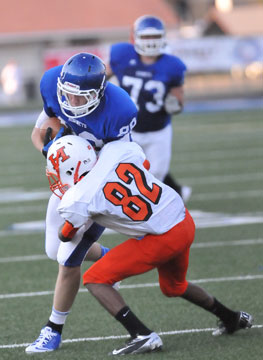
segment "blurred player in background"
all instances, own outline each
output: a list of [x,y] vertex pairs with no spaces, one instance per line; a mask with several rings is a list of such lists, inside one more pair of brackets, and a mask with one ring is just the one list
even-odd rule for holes
[[[53,142],[51,133],[48,129],[44,141],[41,135],[41,126],[47,119],[55,117],[61,119],[66,126],[61,128],[54,139],[58,139],[71,132],[89,141],[96,150],[101,149],[105,143],[115,140],[131,141],[130,133],[136,122],[137,109],[127,93],[119,87],[106,82],[106,71],[105,66],[101,59],[89,53],[81,53],[73,56],[62,66],[58,66],[49,70],[43,75],[40,85],[40,89],[43,100],[44,108],[37,121],[32,133],[32,141],[35,147],[42,152],[45,157],[50,146]],[[35,342],[26,348],[26,353],[36,353],[56,350],[60,345],[62,329],[78,291],[80,283],[80,267],[87,254],[88,260],[97,260],[109,250],[95,243],[90,250],[90,245],[101,236],[104,228],[91,221],[77,233],[73,243],[62,243],[58,237],[58,229],[63,220],[56,211],[60,199],[54,195],[49,200],[46,218],[45,250],[49,258],[59,261],[59,268],[55,290],[51,315],[48,322],[41,331],[40,335]]]
[[133,141],[137,142],[143,149],[151,165],[151,172],[160,180],[170,186],[180,194],[185,202],[189,199],[192,189],[187,186],[182,186],[175,181],[169,172],[172,149],[172,131],[171,116],[178,114],[183,110],[184,100],[184,91],[183,87],[186,68],[185,64],[176,56],[165,54],[164,52],[166,44],[165,39],[165,26],[160,18],[146,15],[139,18],[135,21],[133,32],[133,40],[134,44],[128,43],[119,43],[115,44],[111,47],[109,64],[107,66],[107,76],[116,75],[120,86],[128,92],[138,109],[137,123],[133,130],[132,135]]
[[219,327],[213,331],[213,335],[230,334],[240,329],[250,328],[252,324],[252,316],[242,311],[234,311],[226,307],[200,287],[186,280],[189,258],[190,247],[194,239],[195,231],[195,224],[178,193],[154,177],[145,167],[145,155],[139,145],[134,142],[127,143],[115,141],[105,145],[99,154],[98,161],[92,147],[79,137],[68,135],[57,141],[50,147],[47,157],[47,174],[53,191],[63,197],[57,210],[64,221],[59,236],[62,242],[71,243],[79,229],[92,220],[103,226],[132,237],[115,247],[88,269],[83,276],[83,283],[105,309],[121,323],[132,337],[125,345],[112,351],[111,355],[121,355],[142,353],[156,351],[162,347],[162,341],[158,334],[151,330],[140,321],[126,304],[120,293],[112,287],[114,283],[134,275],[141,274],[156,268],[158,270],[160,287],[164,295],[170,297],[181,297],[217,316],[220,320]]

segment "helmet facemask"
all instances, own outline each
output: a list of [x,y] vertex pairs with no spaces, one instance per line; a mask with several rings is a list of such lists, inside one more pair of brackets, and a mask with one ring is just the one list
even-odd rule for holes
[[145,56],[159,56],[162,52],[162,51],[165,46],[165,41],[162,35],[148,35],[150,36],[142,35],[141,36],[137,35],[135,38],[135,49],[138,54]]
[[62,69],[57,81],[57,97],[62,113],[69,118],[79,118],[88,115],[95,110],[98,106],[102,97],[103,97],[106,84],[106,69],[105,65],[100,58],[92,54],[86,53],[79,53],[67,60]]
[[50,190],[58,197],[61,199],[65,193],[70,187],[68,184],[62,184],[59,174],[53,173],[46,169],[46,175],[48,178]]
[[47,160],[46,175],[48,178],[50,189],[53,193],[61,199],[67,190],[79,182],[93,167],[97,161],[97,157],[93,148],[88,141],[78,136],[72,135],[68,135],[59,139],[53,143],[48,151]]
[[144,56],[157,56],[161,55],[166,44],[165,37],[165,28],[163,22],[159,18],[152,16],[144,16],[138,19],[137,19],[134,25],[134,46],[137,53]]
[[[88,115],[98,107],[101,98],[103,94],[103,90],[104,86],[105,78],[104,79],[100,89],[80,90],[79,86],[68,82],[62,83],[59,77],[58,79],[57,86],[57,97],[62,111],[64,115],[70,118],[79,118]],[[72,105],[69,95],[78,96],[83,97],[86,101],[84,104],[76,106]]]

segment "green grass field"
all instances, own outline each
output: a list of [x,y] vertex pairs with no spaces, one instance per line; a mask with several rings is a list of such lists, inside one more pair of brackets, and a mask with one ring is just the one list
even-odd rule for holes
[[[187,114],[178,116],[174,123],[174,150],[171,171],[180,182],[193,188],[193,192],[188,207],[197,224],[196,239],[191,252],[188,279],[194,281],[216,296],[223,303],[236,310],[245,310],[255,317],[253,329],[238,332],[232,336],[211,337],[211,329],[216,326],[216,320],[212,315],[181,299],[165,298],[158,287],[156,271],[125,280],[120,291],[131,307],[148,326],[163,335],[164,347],[162,352],[146,355],[137,355],[135,359],[176,360],[262,360],[263,310],[263,235],[263,120],[262,111],[251,111],[210,113],[193,115]],[[34,340],[50,315],[53,291],[57,272],[57,264],[46,258],[44,252],[44,232],[33,228],[29,230],[19,226],[23,223],[44,221],[48,188],[44,159],[33,147],[30,139],[31,127],[1,128],[0,137],[1,148],[0,207],[0,360],[22,360],[27,358],[60,360],[105,360],[109,351],[125,341],[126,332],[91,296],[82,286],[64,328],[62,348],[53,353],[27,356],[24,351],[26,345]],[[104,235],[100,241],[111,248],[124,238],[120,235]],[[90,264],[83,265],[83,272]]]

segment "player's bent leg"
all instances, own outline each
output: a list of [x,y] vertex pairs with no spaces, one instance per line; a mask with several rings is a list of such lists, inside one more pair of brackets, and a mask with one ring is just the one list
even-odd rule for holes
[[[67,267],[60,264],[55,289],[53,301],[53,308],[51,316],[49,322],[53,323],[54,312],[56,314],[56,318],[60,316],[60,326],[56,322],[56,327],[60,327],[61,331],[71,308],[73,304],[79,288],[81,272],[80,274],[80,266],[74,267]],[[26,353],[39,353],[50,352],[56,350],[60,347],[62,340],[61,333],[50,326],[46,326],[42,328],[42,329],[38,338],[30,345],[25,349]]]
[[70,267],[64,266],[60,264],[55,289],[53,302],[53,306],[57,311],[64,312],[69,312],[76,296],[78,292],[80,284],[81,273],[80,266]]
[[84,260],[87,261],[96,261],[98,260],[106,254],[110,249],[98,243],[94,243],[90,248],[88,251]]
[[119,311],[126,305],[122,297],[119,293],[119,292],[114,289],[113,286],[106,284],[100,284],[88,283],[87,282],[86,287],[90,292],[101,304],[112,316],[116,316]]
[[64,220],[63,219],[58,213],[56,209],[60,201],[58,197],[53,194],[52,194],[49,200],[47,209],[46,218],[45,242],[45,250],[48,257],[53,260],[57,260],[57,256],[58,252],[61,242],[58,236],[58,231],[59,227],[63,224]]
[[131,335],[131,339],[121,347],[112,351],[109,355],[116,355],[137,354],[155,351],[161,349],[163,344],[161,339],[158,335],[147,328],[130,310],[126,305],[120,294],[109,285],[105,284],[91,284],[87,283],[86,287],[92,294],[111,315],[122,324]]
[[204,309],[209,311],[213,306],[214,302],[214,297],[212,296],[202,288],[197,285],[190,282],[189,281],[186,291],[182,294],[182,298],[183,298],[194,304],[203,308]]
[[186,292],[181,296],[185,299],[199,306],[213,314],[218,317],[218,326],[212,333],[212,335],[217,336],[224,334],[232,334],[237,331],[241,329],[247,329],[252,327],[253,317],[249,314],[243,311],[234,311],[228,308],[203,289],[195,284],[189,283]]
[[[52,313],[46,326],[42,328],[39,337],[30,345],[26,349],[26,353],[40,353],[53,351],[58,349],[61,344],[61,337],[62,329],[79,289],[80,281],[80,266],[89,248],[86,239],[83,239],[83,232],[87,228],[83,228],[72,242],[68,243],[62,243],[59,241],[60,245],[53,248],[50,240],[53,238],[57,240],[57,223],[54,226],[50,220],[48,228],[49,230],[47,234],[49,246],[49,254],[54,253],[53,257],[56,256],[57,260],[60,264],[54,293]],[[100,255],[101,257],[101,249],[99,249]],[[58,222],[62,220],[59,217]]]

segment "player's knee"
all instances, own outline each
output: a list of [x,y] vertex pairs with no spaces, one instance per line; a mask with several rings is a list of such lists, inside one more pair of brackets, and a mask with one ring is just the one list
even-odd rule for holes
[[96,277],[93,276],[91,271],[89,268],[83,275],[83,285],[84,285],[89,289],[90,284],[95,283],[96,283],[97,280]]
[[80,281],[80,274],[81,276],[80,266],[71,267],[60,265],[59,268],[59,276],[62,282],[63,280],[66,281],[67,281],[67,279],[75,279],[75,281]]
[[55,249],[55,248],[51,246],[47,246],[47,245],[46,243],[45,249],[46,255],[47,255],[49,259],[53,260],[57,260],[57,249]]
[[175,284],[171,287],[172,286],[167,286],[163,284],[160,284],[160,288],[163,294],[167,297],[179,297],[183,295],[186,290],[187,286],[187,283],[181,283],[179,284]]

